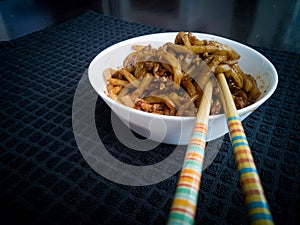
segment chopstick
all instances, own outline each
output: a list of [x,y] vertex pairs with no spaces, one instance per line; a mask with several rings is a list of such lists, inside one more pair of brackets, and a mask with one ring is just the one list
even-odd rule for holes
[[200,187],[200,183],[205,150],[206,142],[206,137],[208,129],[208,121],[210,110],[211,104],[212,88],[213,90],[212,82],[209,80],[205,86],[202,98],[200,104],[193,130],[187,150],[184,161],[183,165],[172,204],[170,213],[169,215],[168,224],[194,224],[194,220],[197,206],[198,194]]
[[245,205],[247,209],[247,214],[250,224],[274,224],[272,217],[263,189],[251,152],[243,127],[238,115],[235,104],[234,102],[224,74],[220,73],[216,76],[223,95],[224,106],[231,141],[233,149],[236,165],[239,172],[240,179],[240,183],[244,198]]

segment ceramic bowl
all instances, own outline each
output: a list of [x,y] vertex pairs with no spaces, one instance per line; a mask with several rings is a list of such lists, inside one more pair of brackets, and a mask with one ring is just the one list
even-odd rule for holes
[[[174,42],[177,32],[171,32],[167,33],[159,33],[142,36],[126,40],[113,45],[99,53],[91,62],[88,69],[88,75],[91,85],[100,96],[107,104],[130,129],[143,136],[154,141],[163,143],[179,145],[188,145],[193,126],[196,117],[167,116],[152,114],[127,107],[109,98],[106,93],[106,82],[103,75],[104,69],[111,68],[117,69],[121,67],[126,56],[132,52],[132,45],[150,45],[155,48],[159,47],[167,42]],[[192,33],[199,39],[214,40],[231,46],[241,57],[239,61],[239,65],[244,72],[249,73],[256,79],[259,88],[262,94],[257,102],[238,111],[241,120],[247,118],[250,114],[267,100],[273,93],[277,87],[278,79],[278,75],[276,69],[267,58],[257,51],[241,43],[221,37],[213,35],[201,33]],[[209,116],[207,142],[219,138],[228,132],[225,114],[219,114]]]

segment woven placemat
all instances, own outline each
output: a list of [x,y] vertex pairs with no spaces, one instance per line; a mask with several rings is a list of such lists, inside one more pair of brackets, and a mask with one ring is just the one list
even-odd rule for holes
[[[0,184],[1,220],[11,224],[166,224],[178,177],[178,173],[161,182],[145,186],[131,186],[119,184],[101,176],[89,166],[80,152],[75,139],[72,124],[72,105],[78,83],[82,80],[87,91],[92,90],[86,77],[86,71],[92,59],[105,48],[122,40],[146,34],[162,32],[166,30],[119,20],[93,12],[88,12],[79,17],[66,22],[12,41],[0,43],[0,88],[1,92],[0,109]],[[248,139],[275,223],[280,224],[299,224],[299,193],[300,175],[299,160],[300,139],[299,132],[300,128],[299,87],[300,56],[296,54],[262,48],[255,48],[274,63],[279,75],[278,88],[270,99],[243,122]],[[229,138],[225,135],[222,146],[212,162],[203,173],[196,219],[196,224],[247,224],[245,209]],[[145,165],[161,161],[174,151],[174,146],[161,144],[151,152],[134,153],[120,143],[114,134],[111,123],[111,111],[99,97],[95,109],[96,126],[101,140],[112,155],[127,163],[132,162],[136,165]]]

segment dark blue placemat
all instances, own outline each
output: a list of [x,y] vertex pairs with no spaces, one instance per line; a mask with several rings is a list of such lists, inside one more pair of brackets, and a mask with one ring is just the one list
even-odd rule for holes
[[[90,62],[100,51],[113,44],[129,38],[145,34],[161,32],[165,30],[123,21],[104,16],[94,12],[88,12],[80,17],[12,41],[0,43],[0,88],[1,92],[0,107],[0,184],[1,220],[11,224],[165,224],[176,186],[178,173],[163,181],[152,185],[135,187],[115,183],[101,176],[90,167],[80,153],[74,136],[72,124],[72,105],[78,83],[81,79],[87,91],[92,90],[86,77],[86,71]],[[261,48],[256,48],[274,64],[279,74],[278,88],[270,99],[247,119],[243,123],[274,219],[276,224],[299,224],[299,186],[300,172],[299,163],[300,135],[300,112],[299,103],[300,55]],[[207,167],[203,174],[196,220],[196,224],[247,224],[246,215],[229,139],[226,134],[221,148],[211,165]],[[96,124],[99,136],[111,154],[126,162],[134,161],[135,165],[144,165],[158,162],[174,151],[174,146],[160,144],[154,151],[135,154],[121,144],[114,134],[111,123],[111,112],[102,100],[98,98],[95,110]]]

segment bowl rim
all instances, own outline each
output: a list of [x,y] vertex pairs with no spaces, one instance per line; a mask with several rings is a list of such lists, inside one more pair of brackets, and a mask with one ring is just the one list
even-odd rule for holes
[[[156,118],[168,120],[175,120],[186,121],[195,120],[196,116],[171,116],[155,114],[142,111],[126,106],[108,97],[106,93],[102,90],[97,90],[92,81],[91,76],[91,69],[96,62],[97,62],[99,58],[115,49],[124,45],[125,44],[129,45],[132,44],[132,45],[136,42],[141,42],[140,39],[150,37],[152,38],[156,36],[160,37],[165,36],[176,36],[179,32],[164,32],[160,33],[155,33],[143,35],[127,39],[116,43],[106,48],[96,55],[93,59],[89,65],[88,70],[88,78],[91,84],[94,89],[100,96],[102,98],[109,102],[112,106],[116,105],[124,110],[130,110],[139,115],[151,118]],[[212,34],[207,33],[195,32],[190,31],[193,35],[198,36],[202,36],[201,38],[217,39],[221,42],[222,40],[233,43],[251,52],[260,56],[270,67],[270,72],[275,75],[271,76],[274,80],[273,84],[268,91],[264,96],[254,103],[244,108],[237,110],[238,114],[240,116],[254,111],[267,100],[272,96],[276,89],[278,84],[278,75],[277,71],[275,67],[268,58],[256,50],[244,44],[228,38]],[[209,120],[217,119],[226,115],[223,113],[220,114],[212,115],[209,116]],[[149,45],[150,44],[155,41],[149,41]],[[165,43],[164,40],[160,42]]]

